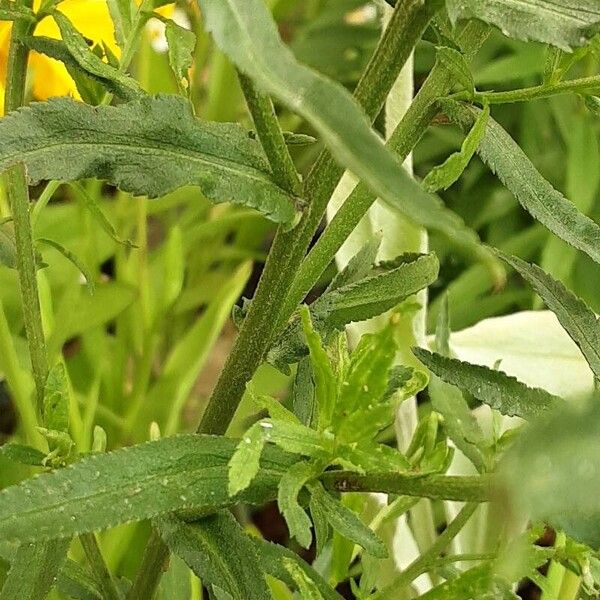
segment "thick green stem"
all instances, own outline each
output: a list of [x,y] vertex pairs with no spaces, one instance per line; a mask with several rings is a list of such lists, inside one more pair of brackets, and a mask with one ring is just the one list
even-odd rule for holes
[[[299,224],[292,231],[286,232],[280,229],[277,233],[267,260],[258,288],[235,345],[224,368],[205,412],[199,430],[208,433],[224,433],[228,426],[243,395],[246,384],[251,378],[263,359],[278,328],[290,316],[282,314],[281,309],[297,270],[325,212],[328,201],[343,172],[342,168],[337,166],[328,152],[324,152],[317,161],[306,181],[304,193],[309,205]],[[437,8],[438,2],[430,2],[423,6],[421,0],[407,0],[396,9],[390,24],[355,92],[355,97],[365,109],[372,122],[381,109],[387,95],[418,39]]]
[[122,597],[110,572],[105,562],[98,544],[95,534],[91,533],[88,533],[79,535],[81,544],[94,574],[96,580],[103,592],[103,597],[107,600],[122,600]]
[[[36,264],[29,210],[29,194],[24,167],[19,164],[6,171],[6,188],[13,219],[17,252],[17,262],[25,327],[29,348],[38,404],[38,413],[42,412],[44,388],[48,368],[36,274]],[[9,51],[4,109],[6,114],[22,106],[24,102],[28,58],[29,52],[27,47],[20,42],[21,38],[32,33],[34,25],[28,21],[16,21],[13,26]],[[31,9],[33,0],[24,0],[22,5]]]

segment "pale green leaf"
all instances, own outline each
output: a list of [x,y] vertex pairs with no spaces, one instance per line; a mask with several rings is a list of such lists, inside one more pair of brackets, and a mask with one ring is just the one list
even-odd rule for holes
[[86,285],[90,294],[93,294],[95,289],[94,279],[92,273],[79,257],[73,252],[58,242],[47,238],[37,238],[37,242],[50,247],[56,250],[61,254],[75,266],[85,278]]
[[253,79],[262,90],[278,99],[307,120],[317,131],[336,159],[365,183],[384,201],[413,221],[430,229],[438,230],[476,254],[481,254],[482,249],[475,233],[466,227],[458,216],[445,208],[441,200],[425,192],[385,147],[382,140],[371,128],[361,108],[344,88],[298,62],[288,47],[283,44],[275,24],[263,0],[198,0],[207,29],[212,33],[216,43],[240,70]]
[[475,90],[474,79],[467,61],[461,52],[453,48],[443,46],[437,48],[436,58],[451,74],[456,81],[468,92],[472,94]]
[[107,106],[93,107],[65,98],[54,99],[44,103],[36,103],[0,119],[0,168],[5,169],[20,162],[25,164],[30,182],[34,183],[43,180],[74,180],[93,177],[106,180],[123,190],[138,195],[158,197],[185,185],[198,185],[207,197],[217,202],[230,201],[254,207],[276,222],[291,222],[296,211],[289,196],[272,182],[267,165],[259,145],[248,137],[242,127],[236,124],[201,122],[194,117],[189,102],[180,96],[162,95],[155,97],[147,97],[115,107]]
[[[122,523],[137,521],[188,508],[204,510],[227,506],[232,502],[227,489],[228,480],[227,465],[236,445],[236,440],[206,436],[182,435],[102,454],[91,455],[72,465],[51,473],[46,473],[0,492],[0,539],[27,542],[69,537],[76,534],[110,528]],[[295,460],[274,448],[264,448],[261,470],[250,488],[235,499],[250,503],[262,503],[275,497],[277,482]]]
[[266,438],[264,434],[264,430],[259,423],[256,423],[246,431],[235,450],[228,464],[229,468],[229,475],[228,492],[232,496],[247,488],[258,473],[260,466],[260,458],[264,447],[266,443]]
[[69,539],[64,539],[35,544],[24,543],[18,548],[0,595],[0,600],[43,600],[55,584],[58,572],[65,560],[70,541]]
[[301,597],[305,600],[324,600],[317,586],[298,565],[297,562],[287,558],[283,558],[283,563],[285,568],[290,574],[295,583]]
[[178,86],[183,93],[189,88],[189,70],[193,63],[193,54],[196,42],[196,35],[191,31],[178,25],[173,20],[166,20],[165,33],[168,45],[168,55],[170,67],[175,75]]
[[479,365],[475,365],[439,355],[420,348],[413,348],[413,353],[434,373],[446,382],[468,391],[479,400],[508,416],[518,416],[529,419],[542,414],[547,410],[558,406],[562,403],[561,399],[539,388],[530,388],[515,378],[506,374],[500,370],[491,369]]
[[[512,138],[494,119],[489,117],[485,133],[477,151],[483,160],[529,213],[558,237],[587,254],[596,262],[600,264],[600,226],[581,212],[543,177],[523,151]],[[464,127],[470,127],[481,112],[473,107],[468,108],[455,102],[444,102],[444,109]]]
[[94,76],[107,80],[117,81],[123,90],[127,90],[128,94],[127,99],[133,99],[144,94],[137,81],[105,62],[93,52],[91,51],[84,38],[66,16],[58,11],[54,11],[53,17],[60,30],[61,36],[68,50],[75,60],[84,71]]
[[565,330],[581,350],[597,379],[600,379],[600,323],[598,318],[590,308],[580,299],[563,285],[534,264],[530,264],[514,256],[510,256],[498,253],[502,259],[518,271],[543,299],[546,304],[555,314]]
[[325,491],[323,487],[320,483],[316,483],[309,486],[312,498],[321,505],[323,513],[335,531],[336,531],[349,540],[360,546],[368,553],[379,558],[386,558],[388,555],[387,549],[383,541],[366,525],[362,521],[359,516]]
[[600,28],[600,6],[596,0],[570,0],[557,2],[553,0],[511,0],[510,4],[504,0],[445,0],[450,20],[476,18],[498,27],[506,35],[523,40],[533,40],[550,44],[569,51],[572,47],[585,45]]
[[69,425],[69,393],[66,369],[63,363],[59,362],[50,369],[47,377],[44,389],[44,409],[43,413],[45,428],[67,433]]
[[267,600],[271,599],[260,565],[255,546],[231,514],[224,511],[192,523],[187,523],[174,516],[163,517],[157,520],[158,530],[172,552],[184,560],[205,585],[215,585],[225,591],[235,600]]
[[485,107],[483,111],[478,115],[477,119],[464,140],[459,152],[454,153],[442,164],[433,168],[427,175],[423,181],[423,186],[430,191],[434,191],[440,189],[446,189],[456,182],[468,165],[471,159],[475,153],[484,136],[489,116],[489,107]]

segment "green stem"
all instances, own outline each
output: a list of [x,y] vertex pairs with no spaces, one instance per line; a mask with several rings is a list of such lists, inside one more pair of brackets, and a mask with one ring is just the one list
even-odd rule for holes
[[119,591],[113,578],[105,562],[94,533],[86,533],[79,536],[82,547],[94,574],[97,582],[102,590],[103,596],[106,600],[122,600],[122,596]]
[[[237,340],[218,381],[199,427],[199,431],[218,434],[225,432],[243,395],[246,385],[262,361],[278,328],[289,316],[282,313],[281,309],[297,270],[325,212],[328,201],[344,169],[337,166],[328,152],[323,152],[307,178],[303,196],[309,200],[309,205],[300,222],[291,232],[278,229],[254,298]],[[407,0],[397,7],[388,27],[355,91],[355,97],[366,110],[368,117],[373,120],[381,109],[387,95],[413,48],[438,6],[437,2],[429,2],[423,7],[421,0]]]
[[422,554],[412,563],[390,584],[380,592],[372,596],[373,600],[392,600],[399,597],[402,592],[415,578],[431,569],[438,562],[438,558],[441,552],[445,549],[464,526],[471,516],[477,507],[477,504],[466,504],[461,510],[457,516],[447,527],[426,552]]
[[143,559],[136,578],[131,589],[127,595],[127,600],[147,600],[152,598],[162,575],[166,567],[169,555],[169,549],[163,541],[158,533],[153,529],[150,536]]
[[[24,167],[19,164],[6,171],[6,188],[13,218],[17,255],[17,264],[21,293],[24,320],[37,396],[38,412],[42,413],[44,389],[48,368],[36,274],[37,270],[29,211],[29,192]],[[19,41],[31,33],[35,24],[28,21],[17,21],[13,24],[9,52],[4,110],[6,114],[24,105],[26,79],[29,49]],[[23,0],[22,5],[28,8],[32,8],[33,0]]]

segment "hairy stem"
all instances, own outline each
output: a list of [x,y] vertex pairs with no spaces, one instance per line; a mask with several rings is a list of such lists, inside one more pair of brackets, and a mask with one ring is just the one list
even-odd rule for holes
[[122,600],[122,597],[110,572],[105,562],[94,533],[86,533],[79,536],[81,544],[95,577],[103,592],[103,597],[107,600]]
[[150,536],[142,562],[135,580],[127,596],[127,600],[147,600],[153,597],[155,591],[166,566],[169,555],[169,549],[163,541],[157,531],[153,529]]

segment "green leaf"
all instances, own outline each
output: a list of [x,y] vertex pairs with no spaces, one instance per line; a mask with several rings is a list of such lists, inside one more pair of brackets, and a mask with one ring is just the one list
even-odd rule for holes
[[292,401],[294,413],[301,422],[307,426],[311,426],[315,419],[315,386],[312,377],[312,369],[309,357],[304,357],[299,362],[297,368],[292,391]]
[[[600,226],[591,219],[582,213],[541,175],[526,155],[511,137],[494,119],[489,117],[485,134],[478,148],[479,155],[530,214],[561,239],[584,252],[596,262],[600,264]],[[444,109],[464,127],[470,127],[481,112],[474,108],[468,108],[455,102],[443,102]]]
[[592,399],[584,406],[568,406],[529,426],[518,439],[502,463],[500,472],[503,483],[502,497],[510,501],[513,511],[525,511],[532,519],[547,522],[557,529],[563,530],[571,537],[600,550],[600,508],[598,502],[600,491],[600,474],[597,459],[600,448],[600,404],[597,397]]
[[187,523],[174,516],[166,516],[157,520],[157,526],[161,536],[174,554],[182,558],[186,563],[202,581],[204,585],[208,584],[217,586],[226,592],[235,600],[267,600],[271,598],[261,569],[255,546],[252,541],[243,531],[238,523],[229,512],[223,511],[192,523]]
[[207,123],[197,120],[193,115],[190,103],[180,96],[163,95],[155,97],[147,97],[115,107],[107,106],[93,107],[65,98],[54,99],[43,103],[35,103],[0,120],[0,170],[20,162],[25,163],[31,184],[43,180],[74,180],[94,177],[107,180],[124,191],[155,198],[185,185],[198,185],[206,196],[216,202],[231,201],[255,208],[276,222],[291,222],[296,214],[291,198],[271,181],[267,165],[259,145],[248,137],[242,127],[236,124]]
[[489,116],[489,106],[486,106],[480,114],[464,140],[459,152],[454,153],[442,164],[433,168],[427,175],[423,181],[423,185],[427,190],[432,191],[440,189],[446,189],[456,182],[468,165],[471,159],[475,153],[484,136]]
[[49,371],[44,389],[44,425],[48,429],[64,432],[68,432],[69,424],[69,393],[66,369],[63,363],[59,362],[52,367]]
[[535,264],[530,264],[514,256],[509,256],[498,252],[500,258],[517,270],[543,299],[546,304],[556,315],[565,330],[581,350],[597,379],[600,379],[600,322],[593,311],[580,299],[562,284],[554,279]]
[[198,0],[207,30],[212,32],[215,42],[240,70],[253,79],[262,90],[278,99],[292,110],[302,116],[314,127],[337,160],[364,182],[382,199],[411,220],[427,228],[440,231],[475,254],[481,254],[482,249],[475,233],[466,227],[458,216],[445,208],[441,200],[425,192],[421,187],[402,167],[394,155],[386,149],[381,139],[371,128],[361,108],[344,88],[299,63],[280,37],[276,26],[263,0]]
[[323,487],[320,483],[316,483],[309,486],[312,498],[320,505],[323,513],[335,531],[336,531],[349,540],[362,547],[367,553],[379,558],[387,558],[388,554],[387,549],[384,543],[355,513],[325,491]]
[[[232,501],[227,490],[228,479],[227,464],[237,444],[236,440],[206,436],[182,435],[102,454],[90,455],[72,465],[7,488],[0,493],[0,540],[30,542],[69,537],[81,533],[110,528],[119,524],[146,519],[186,508],[209,510],[230,505]],[[296,459],[286,455],[274,448],[266,448],[263,454],[262,468],[251,487],[235,500],[251,503],[261,503],[274,498],[276,486],[282,475]]]
[[317,501],[312,494],[309,503],[309,508],[314,530],[316,545],[316,555],[320,556],[330,538],[330,526],[323,505]]
[[107,0],[107,3],[114,26],[115,38],[121,50],[124,50],[126,41],[131,31],[133,15],[132,14],[132,4],[130,0]]
[[295,538],[302,547],[309,548],[312,539],[310,519],[298,502],[298,496],[307,482],[319,473],[321,467],[309,462],[297,462],[284,473],[278,486],[278,507],[285,519],[290,533],[290,537]]
[[519,416],[526,419],[532,418],[542,414],[547,410],[558,406],[562,403],[561,399],[539,388],[530,388],[516,379],[500,371],[477,365],[473,365],[459,360],[442,356],[420,348],[413,348],[413,354],[434,373],[443,380],[469,392],[479,400],[508,416]]
[[182,93],[186,93],[189,88],[190,83],[189,78],[189,70],[192,66],[193,62],[193,54],[196,43],[196,35],[191,31],[178,25],[173,20],[166,20],[165,33],[168,45],[168,55],[170,67],[175,75],[178,87]]
[[86,282],[86,285],[90,294],[94,293],[95,288],[93,276],[88,268],[79,258],[76,254],[59,243],[53,240],[45,238],[37,238],[36,242],[46,245],[58,251],[77,268],[84,277]]
[[10,269],[16,269],[17,263],[16,243],[14,238],[14,234],[7,229],[4,224],[0,224],[0,265],[1,265]]
[[229,473],[228,492],[232,496],[247,488],[258,473],[260,466],[260,458],[267,440],[264,434],[264,429],[260,423],[256,423],[246,431],[238,445],[228,464],[229,468]]
[[595,0],[569,0],[565,2],[556,2],[552,0],[512,0],[509,5],[503,0],[446,0],[447,11],[452,20],[476,18],[498,27],[505,35],[524,40],[533,40],[547,43],[568,51],[573,47],[586,45],[599,29],[600,23],[600,7]]
[[283,563],[285,568],[290,574],[296,585],[301,598],[305,600],[324,600],[317,586],[298,565],[297,562],[285,557]]
[[35,466],[42,466],[46,455],[38,449],[28,446],[15,443],[11,443],[0,446],[0,455],[7,459],[21,464]]
[[86,72],[96,77],[111,81],[116,81],[127,94],[126,99],[134,99],[145,94],[135,79],[132,78],[105,62],[93,52],[91,51],[84,38],[65,15],[58,11],[53,11],[53,17],[60,30],[62,39],[71,55],[82,69]]
[[24,543],[18,548],[0,595],[0,600],[43,600],[55,584],[57,575],[61,566],[65,560],[70,541],[69,539],[65,539],[36,544]]
[[452,75],[455,80],[468,92],[472,94],[475,90],[475,86],[474,79],[467,61],[461,52],[453,48],[443,46],[437,48],[436,58]]
[[[24,20],[34,22],[36,18],[34,12],[26,6],[21,5],[14,2],[4,2],[5,6],[0,8],[0,21],[9,21]],[[7,4],[12,6],[6,6]]]
[[352,257],[344,269],[343,269],[335,276],[326,290],[326,293],[346,286],[358,282],[366,277],[372,269],[375,262],[381,245],[382,237],[380,233],[374,233],[373,237]]

